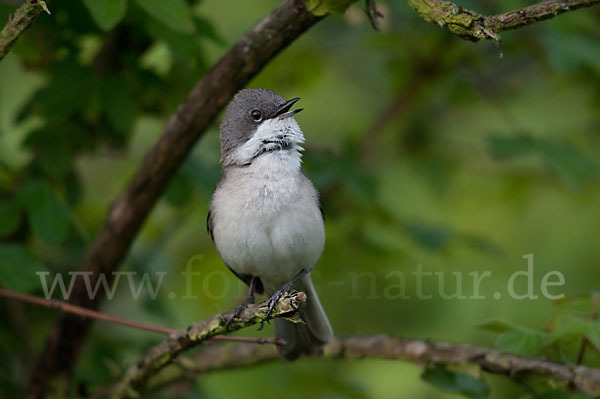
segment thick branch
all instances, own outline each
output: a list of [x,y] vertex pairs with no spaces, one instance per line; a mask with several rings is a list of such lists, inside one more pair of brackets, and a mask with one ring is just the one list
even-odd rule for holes
[[36,17],[43,11],[45,11],[50,14],[45,1],[41,0],[27,0],[24,4],[19,7],[9,18],[8,22],[0,33],[0,61],[5,57],[19,37],[31,24]]
[[[222,334],[227,332],[226,322],[231,315],[230,313],[225,313],[202,322],[196,323],[183,332],[172,335],[166,340],[151,349],[144,358],[131,368],[117,385],[111,395],[112,398],[133,397],[139,397],[138,391],[148,379],[170,363],[182,352],[189,349],[218,334]],[[266,318],[269,306],[268,302],[260,305],[249,305],[238,318],[233,319],[229,327],[229,331],[235,331],[258,323],[262,323]],[[300,305],[306,300],[306,295],[300,291],[295,293],[284,295],[275,306],[271,317],[289,317],[294,316]]]
[[[217,116],[236,92],[245,86],[266,64],[295,39],[320,20],[305,8],[304,0],[286,0],[262,20],[233,46],[201,80],[170,119],[162,135],[150,151],[122,195],[114,204],[103,227],[82,260],[79,270],[89,272],[92,286],[96,284],[98,278],[103,272],[109,282],[142,225],[144,220],[165,189],[176,170],[186,157],[197,140],[213,122]],[[49,333],[45,348],[36,366],[30,386],[29,398],[42,398],[50,378],[68,377],[90,326],[90,321],[67,315],[62,315]],[[90,299],[83,281],[78,280],[69,302],[89,308],[97,308],[99,297]]]
[[543,1],[533,5],[501,14],[490,16],[481,15],[473,11],[465,9],[449,1],[437,0],[408,0],[409,4],[416,9],[422,18],[429,22],[433,22],[459,36],[465,39],[473,41],[489,39],[499,42],[500,38],[497,33],[531,24],[554,17],[565,12],[574,10],[583,7],[588,7],[600,3],[600,0],[551,0]]
[[[542,359],[524,357],[486,348],[422,340],[410,340],[381,335],[373,336],[338,338],[325,348],[324,357],[342,359],[379,358],[407,361],[423,365],[432,363],[437,364],[459,364],[468,363],[473,364],[490,373],[505,375],[511,378],[521,377],[525,373],[550,377],[592,394],[600,394],[600,370],[574,365],[565,365]],[[148,389],[155,389],[176,381],[194,377],[198,374],[219,370],[251,366],[279,359],[275,347],[241,344],[232,346],[209,346],[194,357],[182,357],[148,382]]]

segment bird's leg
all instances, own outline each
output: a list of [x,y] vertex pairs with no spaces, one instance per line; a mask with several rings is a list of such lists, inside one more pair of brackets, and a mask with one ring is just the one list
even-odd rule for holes
[[270,316],[272,313],[276,304],[283,295],[289,293],[292,289],[295,283],[301,279],[308,274],[308,269],[302,269],[292,280],[287,283],[280,289],[275,292],[271,297],[268,302],[268,309],[267,314],[260,327],[259,328],[259,332],[264,326],[264,321],[268,321]]
[[236,308],[232,314],[227,320],[226,325],[226,331],[229,331],[229,327],[232,321],[236,318],[247,308],[249,304],[254,304],[255,302],[254,294],[256,282],[255,281],[257,277],[252,276],[250,280],[249,288],[249,292],[247,297],[245,301]]

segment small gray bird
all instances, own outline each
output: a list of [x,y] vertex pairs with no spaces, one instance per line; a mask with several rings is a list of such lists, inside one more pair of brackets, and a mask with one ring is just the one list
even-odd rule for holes
[[294,286],[307,294],[307,300],[299,314],[304,323],[294,323],[281,319],[274,319],[276,335],[284,339],[286,344],[280,348],[281,356],[288,360],[293,360],[302,354],[316,354],[333,338],[333,331],[313,286],[310,273],[321,255],[325,240],[323,215],[319,204],[318,193],[301,166],[301,153],[304,136],[294,117],[301,109],[289,111],[299,98],[287,101],[268,89],[246,89],[239,92],[230,103],[220,127],[222,177],[212,198],[207,221],[207,228],[223,261],[233,273],[250,287],[248,300],[237,309],[234,315],[238,315],[248,304],[254,302],[254,292],[271,296],[270,304],[274,305],[279,297]]

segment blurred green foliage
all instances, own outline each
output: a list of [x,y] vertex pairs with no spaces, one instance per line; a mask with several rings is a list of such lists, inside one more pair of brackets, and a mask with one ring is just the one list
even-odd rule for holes
[[[338,335],[383,333],[475,344],[575,363],[584,337],[588,342],[583,364],[599,366],[600,324],[594,317],[600,282],[598,232],[600,221],[600,9],[588,8],[503,35],[501,44],[465,42],[422,20],[404,2],[384,1],[377,3],[384,16],[381,31],[373,31],[360,2],[320,23],[269,64],[250,86],[267,87],[288,98],[300,96],[305,111],[297,118],[307,138],[304,166],[319,189],[327,218],[327,247],[313,274],[323,302]],[[0,286],[43,296],[38,272],[65,273],[74,270],[115,199],[180,102],[203,74],[243,33],[277,4],[276,0],[239,2],[178,0],[56,0],[51,3],[52,16],[41,15],[0,64]],[[204,228],[208,201],[220,174],[217,126],[208,132],[179,171],[148,220],[121,269],[141,273],[167,273],[156,299],[144,291],[136,301],[125,283],[119,284],[114,299],[104,302],[102,311],[136,320],[179,328],[235,306],[246,288],[223,266]],[[432,366],[423,371],[410,363],[377,360],[343,361],[308,359],[291,364],[274,364],[202,376],[186,388],[187,397],[301,398],[310,396],[387,399],[401,397],[453,398],[460,397],[521,398],[584,397],[542,380],[522,385],[502,377]],[[0,304],[0,397],[15,397],[26,384],[31,366],[56,313],[3,300]],[[116,377],[162,337],[154,334],[96,322],[77,367],[72,384],[94,391]],[[507,284],[513,273],[527,269],[526,254],[534,254],[533,286],[537,299],[516,299],[507,294]],[[553,294],[566,294],[559,302],[541,295],[541,279],[551,270],[563,273],[565,285],[550,287]],[[460,5],[487,14],[525,5],[511,0],[492,3],[466,1]],[[470,273],[490,271],[476,292]],[[442,273],[424,277],[420,289],[414,275],[419,264],[425,272]],[[188,265],[197,273],[191,288],[181,274]],[[0,0],[0,21],[16,6]],[[515,280],[515,292],[527,292],[529,282],[524,278]],[[463,298],[443,299],[457,290],[460,279]],[[173,397],[168,390],[156,397]],[[419,299],[419,290],[432,298]]]

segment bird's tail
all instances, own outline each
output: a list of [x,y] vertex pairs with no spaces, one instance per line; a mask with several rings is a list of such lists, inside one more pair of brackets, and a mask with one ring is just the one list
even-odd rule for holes
[[319,353],[324,345],[331,341],[333,337],[333,331],[331,326],[317,295],[316,291],[313,286],[310,274],[300,280],[297,285],[297,289],[307,294],[307,300],[301,309],[299,315],[304,323],[295,323],[282,319],[275,319],[274,321],[276,336],[284,339],[287,343],[283,346],[279,347],[280,354],[286,360],[290,361],[294,360],[303,354],[311,355]]

